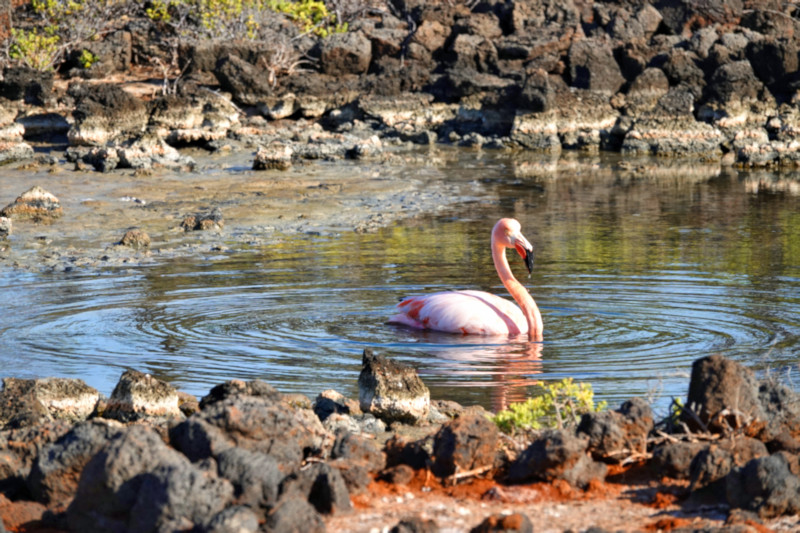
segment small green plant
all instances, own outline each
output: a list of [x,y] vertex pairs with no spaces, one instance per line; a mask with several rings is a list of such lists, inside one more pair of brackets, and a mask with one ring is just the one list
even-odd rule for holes
[[50,70],[58,62],[61,52],[59,44],[60,38],[56,33],[56,28],[48,25],[41,34],[37,29],[27,30],[11,28],[11,43],[9,51],[9,57],[37,70]]
[[543,395],[530,398],[524,402],[511,404],[508,409],[499,412],[491,418],[503,432],[511,434],[528,429],[540,429],[545,426],[561,428],[578,422],[582,414],[593,412],[598,412],[606,408],[606,401],[594,403],[592,385],[585,383],[574,383],[573,378],[567,378],[561,381],[545,385]]
[[163,22],[167,23],[171,21],[172,18],[169,12],[170,3],[164,2],[160,0],[154,0],[145,10],[146,15],[154,22]]
[[99,60],[99,57],[93,54],[90,50],[83,49],[78,59],[79,63],[84,69],[88,69]]

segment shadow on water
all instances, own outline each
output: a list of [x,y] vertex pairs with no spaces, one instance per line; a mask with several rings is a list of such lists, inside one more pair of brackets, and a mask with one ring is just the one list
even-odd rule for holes
[[[355,398],[363,348],[370,347],[417,367],[434,397],[497,409],[535,393],[543,382],[569,377],[592,383],[598,397],[613,405],[633,395],[651,395],[663,409],[672,397],[685,397],[692,360],[719,352],[760,370],[768,367],[783,371],[796,367],[800,356],[800,200],[793,175],[720,173],[695,166],[633,166],[614,159],[544,161],[485,157],[472,167],[447,169],[451,179],[473,184],[475,197],[451,210],[391,226],[376,233],[286,237],[271,246],[204,259],[174,261],[147,267],[86,273],[39,275],[0,271],[0,284],[7,303],[0,329],[2,375],[19,377],[76,376],[109,395],[124,368],[143,370],[199,396],[226,379],[264,379],[285,392],[317,393],[331,387]],[[473,288],[506,295],[492,267],[488,239],[495,219],[514,215],[536,248],[536,266],[530,279],[516,257],[508,256],[517,275],[529,287],[545,320],[545,342],[533,345],[524,339],[481,338],[419,332],[385,324],[394,304],[405,296],[449,289]]]

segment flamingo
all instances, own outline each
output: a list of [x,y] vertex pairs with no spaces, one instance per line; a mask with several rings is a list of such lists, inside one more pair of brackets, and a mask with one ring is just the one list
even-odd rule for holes
[[529,241],[522,235],[520,222],[511,218],[503,218],[496,223],[491,234],[491,246],[494,265],[502,283],[520,307],[505,299],[483,291],[469,290],[439,292],[421,296],[414,296],[403,299],[396,307],[397,313],[389,319],[388,323],[408,326],[412,328],[473,335],[505,335],[512,336],[528,334],[530,341],[541,341],[543,328],[542,318],[535,302],[523,285],[513,276],[505,254],[505,248],[515,248],[524,261],[530,274],[533,266],[533,248]]

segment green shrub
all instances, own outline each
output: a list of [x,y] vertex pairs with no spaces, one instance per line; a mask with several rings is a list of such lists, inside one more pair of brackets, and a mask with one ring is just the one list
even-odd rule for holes
[[35,29],[29,30],[11,29],[11,42],[9,50],[10,59],[16,60],[36,70],[51,70],[61,57],[60,39],[54,27],[48,26],[42,34]]
[[577,384],[573,382],[572,378],[567,378],[561,381],[545,385],[543,395],[530,398],[524,402],[511,404],[507,409],[499,412],[491,418],[503,432],[512,434],[521,430],[534,429],[540,429],[544,427],[556,427],[561,428],[578,422],[582,414],[601,411],[606,408],[606,402],[600,402],[595,405],[593,397],[594,393],[590,384],[584,383]]

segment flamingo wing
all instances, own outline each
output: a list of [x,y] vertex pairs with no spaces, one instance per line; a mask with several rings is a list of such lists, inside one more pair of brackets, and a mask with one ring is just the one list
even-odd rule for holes
[[465,290],[461,291],[442,292],[406,298],[397,305],[397,313],[389,319],[389,323],[401,324],[419,329],[428,329],[437,331],[466,334],[493,335],[512,335],[526,333],[528,328],[526,319],[518,307],[509,301],[492,294],[480,291]]

